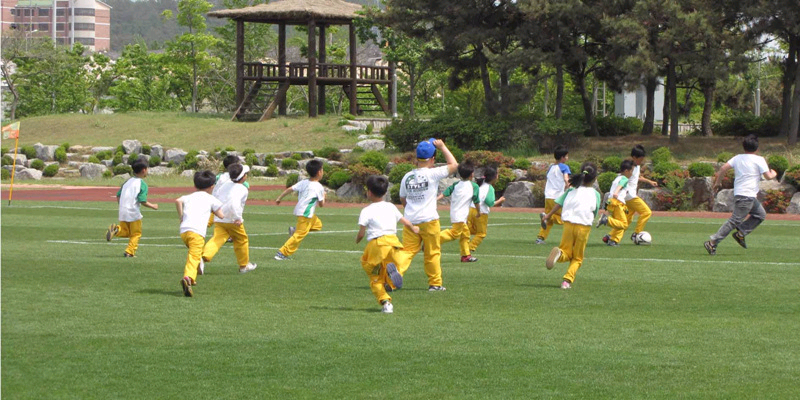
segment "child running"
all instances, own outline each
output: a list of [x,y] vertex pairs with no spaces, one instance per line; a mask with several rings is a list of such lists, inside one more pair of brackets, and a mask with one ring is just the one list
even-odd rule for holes
[[322,223],[314,212],[317,205],[323,208],[325,201],[325,191],[323,186],[319,182],[324,173],[323,164],[320,160],[313,159],[306,164],[306,168],[309,178],[301,181],[290,187],[280,194],[276,201],[279,206],[282,198],[293,191],[298,192],[298,201],[294,209],[294,214],[297,219],[296,227],[289,227],[289,233],[290,237],[274,256],[275,259],[281,261],[286,260],[298,250],[300,244],[310,231],[321,231]]
[[638,186],[638,182],[642,181],[649,184],[654,187],[658,187],[658,183],[640,176],[640,166],[645,162],[646,151],[642,145],[637,145],[631,149],[631,156],[633,163],[633,169],[627,185],[625,200],[627,210],[627,218],[629,226],[633,221],[634,216],[637,212],[639,216],[633,233],[631,235],[631,240],[635,240],[636,236],[640,233],[644,231],[646,225],[652,214],[652,212],[648,205],[637,195]]
[[382,200],[388,189],[388,181],[384,176],[371,175],[366,182],[368,199],[372,203],[361,211],[358,224],[360,228],[356,238],[357,244],[366,236],[368,241],[361,259],[361,266],[370,278],[370,287],[377,300],[382,306],[382,313],[393,313],[392,299],[388,292],[402,287],[403,279],[397,270],[394,257],[396,249],[401,249],[402,245],[396,236],[397,222],[402,222],[405,227],[415,233],[419,234],[419,228],[412,225],[410,221],[403,217],[395,205]]
[[215,216],[214,221],[214,235],[205,245],[202,256],[204,262],[211,262],[221,247],[229,237],[233,239],[233,247],[240,273],[246,273],[256,269],[257,264],[250,262],[249,253],[249,239],[244,226],[243,213],[244,207],[248,197],[249,191],[244,185],[250,169],[247,165],[233,164],[228,169],[231,180],[219,186],[217,197],[222,203],[223,217]]
[[471,203],[467,224],[471,235],[474,235],[469,243],[470,252],[475,252],[487,235],[488,225],[488,217],[491,207],[501,206],[505,202],[505,197],[496,198],[495,190],[493,184],[497,181],[498,177],[497,169],[490,166],[485,168],[484,173],[484,177],[476,179],[479,186],[479,203],[477,207]]
[[744,238],[766,219],[766,212],[762,205],[757,198],[759,190],[759,183],[762,177],[768,180],[775,179],[777,175],[776,170],[770,169],[764,158],[757,155],[759,144],[756,135],[749,135],[743,141],[743,148],[745,153],[733,157],[721,167],[717,174],[714,185],[715,190],[720,189],[722,179],[729,169],[733,168],[735,173],[734,188],[734,208],[731,216],[719,229],[716,233],[710,236],[710,240],[704,243],[704,247],[710,255],[715,255],[717,246],[732,231],[736,229],[732,236],[741,247],[748,249]]
[[135,176],[127,180],[121,187],[116,195],[119,206],[118,216],[119,224],[111,224],[107,230],[106,235],[107,241],[111,241],[114,237],[125,237],[130,238],[123,257],[135,257],[138,247],[138,243],[142,235],[142,222],[143,216],[140,210],[140,205],[150,208],[154,210],[158,210],[158,205],[151,203],[147,200],[148,190],[148,186],[144,180],[148,173],[148,164],[143,160],[138,160],[133,163],[132,168]]
[[196,284],[197,274],[202,275],[204,270],[204,263],[202,257],[205,241],[207,226],[208,215],[213,214],[220,218],[225,217],[222,208],[222,202],[210,194],[215,185],[215,177],[212,171],[196,171],[193,179],[196,192],[181,197],[176,200],[176,207],[180,220],[180,236],[188,250],[183,276],[181,283],[185,297],[193,297],[193,291],[192,286]]
[[[227,155],[223,160],[223,165],[225,172],[216,175],[216,184],[212,192],[212,195],[218,198],[219,188],[225,183],[230,182],[230,175],[228,172],[228,168],[232,165],[242,163],[239,157],[235,155]],[[208,228],[213,225],[213,214],[209,216]],[[242,184],[249,190],[250,184],[246,181]],[[232,242],[232,238],[228,238],[228,242]]]
[[561,214],[564,224],[564,228],[560,245],[552,249],[546,261],[546,269],[552,269],[556,262],[570,262],[568,270],[564,276],[561,289],[570,289],[578,270],[581,266],[584,257],[584,253],[593,222],[600,208],[601,198],[599,192],[592,187],[597,174],[595,165],[585,162],[581,167],[581,171],[572,175],[570,182],[571,187],[556,200],[556,206],[542,220],[547,221],[559,208],[563,209]]
[[613,229],[601,239],[609,246],[617,247],[623,235],[629,224],[625,199],[627,192],[627,186],[633,170],[633,162],[630,160],[624,160],[620,166],[620,173],[611,184],[607,206],[607,210],[610,215],[603,213],[600,218],[597,227],[604,225],[610,226]]
[[458,167],[458,171],[461,181],[455,183],[446,189],[438,198],[451,197],[450,210],[450,215],[452,227],[450,229],[442,230],[440,234],[440,243],[444,243],[458,239],[460,248],[461,262],[476,262],[478,259],[472,256],[469,248],[470,232],[467,223],[471,205],[474,207],[479,205],[479,188],[477,184],[472,181],[474,169],[470,162],[462,162]]
[[[544,191],[545,199],[545,208],[544,213],[540,214],[540,217],[544,216],[554,208],[555,204],[555,199],[559,198],[569,186],[569,177],[572,173],[566,163],[569,160],[568,151],[565,146],[559,145],[554,149],[554,156],[556,163],[550,166],[548,170],[546,183]],[[551,229],[554,224],[562,225],[561,215],[560,210],[550,218],[545,226],[540,228],[535,244],[544,244],[546,239],[549,235]]]

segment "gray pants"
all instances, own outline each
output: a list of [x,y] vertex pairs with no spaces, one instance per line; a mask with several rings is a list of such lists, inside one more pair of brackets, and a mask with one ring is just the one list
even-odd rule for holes
[[[766,217],[766,211],[756,197],[736,196],[734,197],[735,203],[732,216],[722,225],[716,233],[710,236],[711,242],[718,243],[728,236],[736,228],[745,236],[752,232]],[[745,219],[749,213],[750,217]]]

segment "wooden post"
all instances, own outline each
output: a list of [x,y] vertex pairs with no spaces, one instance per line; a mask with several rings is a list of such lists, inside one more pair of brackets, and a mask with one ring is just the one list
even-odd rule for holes
[[[285,79],[287,75],[286,66],[286,23],[280,23],[279,26],[278,62],[279,66],[279,77]],[[279,103],[278,107],[279,115],[285,116],[287,112],[286,96],[284,96]]]
[[316,25],[313,19],[308,22],[308,69],[307,73],[308,83],[308,107],[309,117],[317,117],[317,102],[316,59]]
[[390,117],[395,118],[397,117],[397,96],[396,73],[396,62],[390,62],[389,67],[389,76],[390,82],[388,86],[389,100]]
[[[319,26],[319,52],[318,56],[320,65],[326,63],[326,27],[324,24]],[[318,88],[318,109],[319,115],[325,115],[326,111],[326,106],[325,85],[321,84]],[[323,69],[321,66],[320,71],[320,76],[325,77],[328,75]]]
[[350,114],[355,116],[358,112],[357,95],[357,71],[356,64],[357,60],[356,49],[356,34],[354,25],[351,21],[349,25],[349,41],[350,63],[350,79],[351,77],[349,94],[350,108]]
[[235,104],[237,108],[241,105],[244,100],[244,21],[238,20],[236,22],[236,57],[235,61],[236,65],[236,95]]

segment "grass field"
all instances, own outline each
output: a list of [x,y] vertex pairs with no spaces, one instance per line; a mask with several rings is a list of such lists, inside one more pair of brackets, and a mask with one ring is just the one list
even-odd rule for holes
[[407,274],[405,288],[394,294],[395,314],[381,314],[358,262],[363,245],[354,244],[359,208],[320,208],[325,231],[311,234],[291,262],[271,260],[293,219],[290,207],[248,206],[244,213],[251,238],[251,257],[259,269],[244,275],[238,274],[230,245],[226,246],[199,279],[194,298],[183,298],[179,285],[186,251],[177,235],[178,219],[173,207],[163,202],[161,211],[144,210],[144,236],[136,259],[123,259],[124,238],[107,243],[102,234],[117,215],[114,203],[16,203],[2,206],[2,398],[7,399],[49,399],[394,398],[409,399],[654,398],[785,399],[799,396],[795,381],[800,374],[800,338],[797,222],[767,220],[748,240],[748,251],[726,239],[712,258],[701,246],[722,220],[654,217],[648,227],[654,238],[653,246],[634,246],[627,238],[620,248],[608,248],[599,241],[605,230],[594,229],[583,267],[570,291],[559,289],[566,263],[546,271],[543,259],[562,231],[556,226],[547,246],[534,246],[534,214],[492,213],[488,237],[477,253],[479,263],[460,264],[455,243],[445,244],[442,266],[446,292],[429,293],[419,254]]

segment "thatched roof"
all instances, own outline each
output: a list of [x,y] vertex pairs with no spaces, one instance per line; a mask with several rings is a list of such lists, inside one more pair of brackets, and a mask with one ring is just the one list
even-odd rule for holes
[[237,9],[231,9],[214,11],[207,14],[212,17],[225,18],[253,22],[299,24],[305,24],[312,19],[319,23],[346,24],[359,16],[355,12],[363,9],[361,5],[351,3],[341,0],[279,0],[263,4]]

